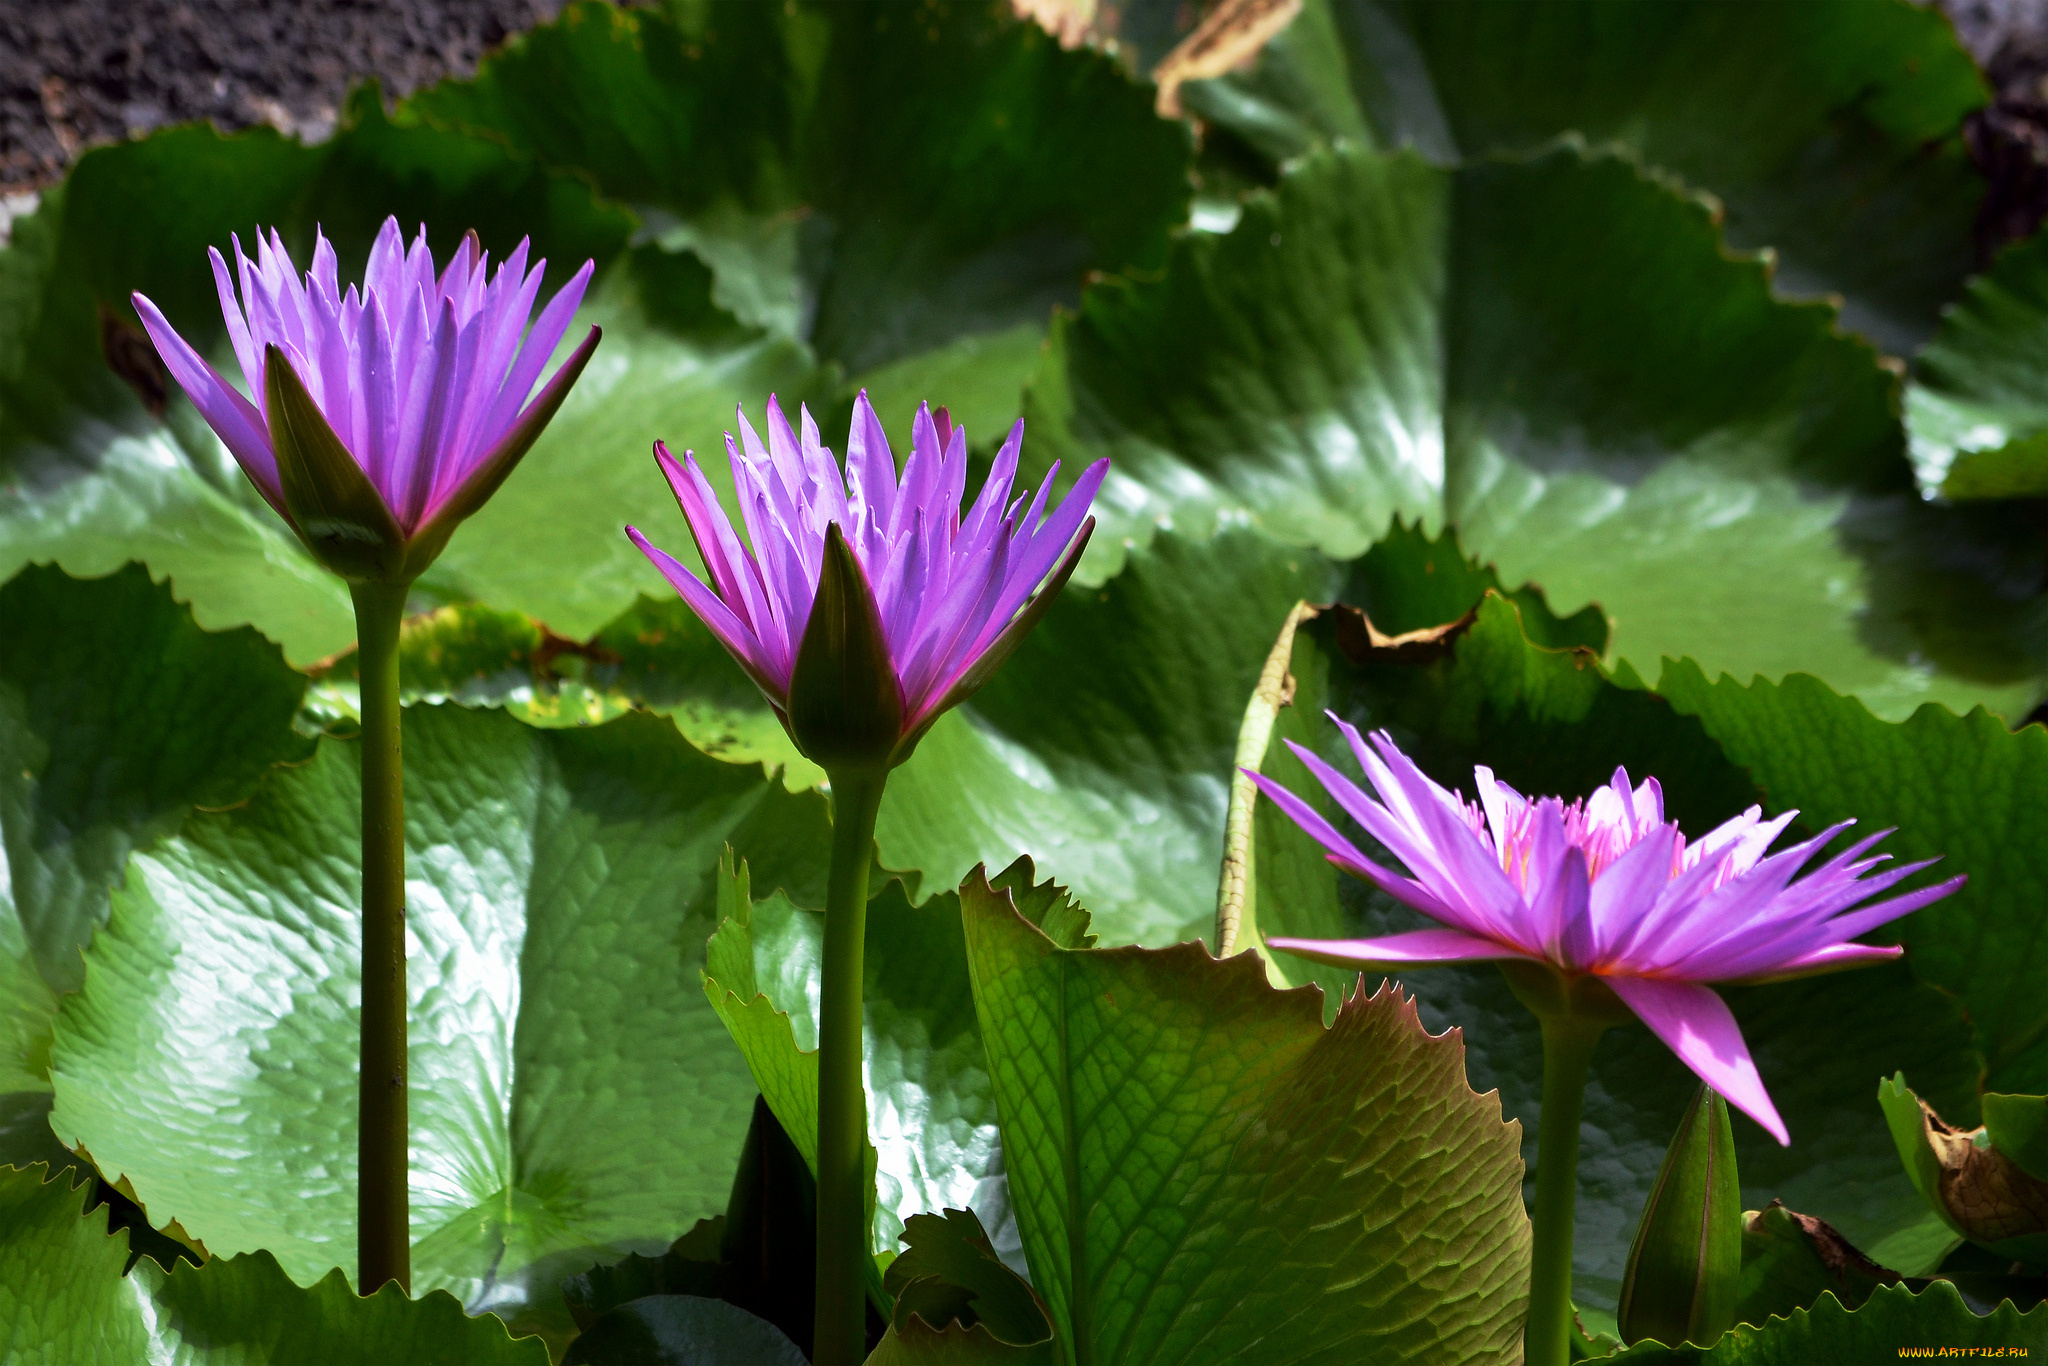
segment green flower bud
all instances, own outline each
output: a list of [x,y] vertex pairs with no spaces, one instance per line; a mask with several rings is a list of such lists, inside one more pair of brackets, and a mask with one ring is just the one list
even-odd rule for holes
[[1617,1316],[1623,1340],[1631,1345],[1649,1338],[1673,1346],[1688,1342],[1704,1347],[1712,1345],[1733,1325],[1741,1287],[1743,1221],[1732,1131],[1727,1106],[1721,1096],[1702,1084],[1682,1120],[1649,1197],[1629,1255]]

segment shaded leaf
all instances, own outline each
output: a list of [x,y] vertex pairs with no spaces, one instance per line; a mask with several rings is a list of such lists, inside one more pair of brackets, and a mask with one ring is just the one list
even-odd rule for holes
[[1742,1230],[1741,1294],[1736,1316],[1738,1322],[1759,1325],[1816,1305],[1824,1291],[1849,1310],[1859,1307],[1877,1287],[1898,1283],[1898,1274],[1872,1263],[1826,1222],[1788,1209],[1775,1200],[1766,1210],[1746,1212]]
[[1924,487],[1954,499],[2038,497],[2048,494],[2048,380],[2043,379],[2043,361],[2048,358],[2048,233],[2002,251],[1989,272],[1971,281],[1956,305],[1944,315],[1941,329],[1914,358],[1914,381],[1907,390],[1906,411],[1913,460]]
[[717,276],[716,303],[750,325],[805,340],[820,358],[867,385],[893,431],[906,433],[916,402],[930,397],[986,441],[1011,422],[1051,306],[1075,301],[1087,271],[1156,265],[1186,202],[1186,132],[1151,115],[1149,93],[1098,53],[1066,50],[995,3],[937,0],[914,11],[877,0],[834,0],[778,8],[730,0],[675,17],[579,4],[483,64],[474,81],[446,83],[413,96],[399,117],[489,131],[557,166],[586,172],[605,193],[641,207],[667,247],[692,250]]
[[808,1358],[779,1328],[735,1306],[719,1300],[687,1295],[662,1294],[637,1299],[602,1315],[570,1346],[562,1366],[732,1366],[737,1363],[762,1366],[801,1366]]
[[[1997,717],[1976,710],[1961,717],[1941,707],[1922,707],[1900,725],[1881,721],[1855,699],[1840,697],[1812,677],[1793,676],[1776,685],[1758,681],[1745,688],[1726,676],[1716,680],[1689,661],[1668,662],[1656,686],[1678,711],[1696,716],[1732,759],[1754,776],[1767,815],[1797,807],[1803,827],[1815,831],[1842,819],[1857,819],[1865,831],[1897,826],[1883,848],[1897,860],[1942,859],[1923,879],[1965,873],[1971,880],[1960,892],[1886,928],[1907,946],[1915,975],[1955,995],[1965,1005],[1987,1064],[1986,1089],[2007,1092],[2048,1090],[2048,1000],[2038,987],[2048,963],[2048,929],[2039,912],[2048,890],[2048,849],[2037,836],[2037,814],[2048,801],[2048,733],[2033,725],[2010,733]],[[1974,1105],[1962,1110],[1943,1098],[1934,1102],[1945,1115],[1975,1123]]]
[[1962,120],[1990,99],[1983,80],[1943,15],[1907,4],[1835,0],[1792,6],[1728,6],[1701,0],[1638,7],[1584,0],[1461,11],[1420,0],[1307,0],[1299,17],[1267,46],[1250,72],[1186,88],[1187,107],[1277,160],[1341,138],[1383,149],[1411,145],[1439,164],[1532,148],[1564,133],[1617,148],[1716,197],[1737,248],[1773,250],[1780,291],[1807,298],[1841,296],[1845,323],[1899,355],[1910,354],[1974,266],[1974,220],[1983,188],[1963,145]]

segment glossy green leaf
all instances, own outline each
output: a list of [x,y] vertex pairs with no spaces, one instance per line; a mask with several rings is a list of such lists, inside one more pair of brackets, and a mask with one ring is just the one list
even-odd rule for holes
[[[1342,825],[1347,820],[1281,740],[1301,742],[1360,781],[1355,759],[1323,713],[1326,706],[1362,729],[1384,728],[1436,781],[1469,791],[1474,763],[1485,763],[1517,791],[1583,796],[1624,764],[1634,777],[1657,776],[1670,814],[1688,832],[1702,832],[1760,799],[1756,787],[1700,726],[1662,697],[1608,680],[1587,652],[1542,650],[1526,641],[1512,604],[1495,596],[1482,606],[1473,625],[1435,660],[1342,649],[1333,616],[1308,622],[1294,636],[1294,705],[1281,711],[1262,768]],[[1747,1119],[1734,1120],[1744,1204],[1759,1208],[1775,1198],[1825,1219],[1880,1262],[1907,1255],[1886,1240],[1919,1236],[1925,1207],[1903,1172],[1872,1091],[1878,1078],[1902,1067],[1958,1114],[1973,1113],[1979,1066],[1967,1021],[1953,999],[1913,979],[1914,955],[1903,963],[1778,985],[1723,991],[1794,1141],[1784,1149]],[[1577,1304],[1605,1310],[1615,1304],[1628,1242],[1677,1120],[1698,1081],[1648,1030],[1629,1026],[1604,1035],[1593,1063],[1582,1140],[1574,1249]],[[1424,927],[1425,918],[1329,866],[1317,845],[1266,801],[1255,807],[1258,930],[1269,936],[1360,937]],[[1404,976],[1430,1029],[1462,1026],[1474,1086],[1500,1088],[1504,1112],[1534,1125],[1540,1110],[1541,1045],[1537,1025],[1492,966],[1420,970]],[[1285,979],[1347,989],[1356,978],[1279,954],[1272,968]],[[1345,826],[1369,853],[1375,847],[1362,831]]]
[[144,1361],[171,1366],[238,1366],[250,1362],[289,1362],[296,1366],[379,1366],[396,1361],[436,1366],[545,1366],[549,1356],[538,1337],[513,1338],[495,1317],[466,1318],[457,1300],[441,1291],[410,1300],[391,1284],[370,1298],[358,1298],[338,1271],[305,1288],[289,1280],[268,1252],[213,1259],[199,1268],[182,1262],[168,1274],[146,1257],[126,1277],[127,1236],[108,1237],[105,1208],[84,1212],[86,1192],[36,1166],[23,1170],[0,1166],[0,1356],[22,1366],[73,1366],[77,1363]]
[[1316,992],[1275,992],[1251,956],[1216,962],[1196,943],[1165,949],[1066,949],[1041,933],[999,892],[972,880],[960,894],[967,952],[1002,1125],[1008,1180],[1036,1290],[1051,1308],[1068,1361],[1482,1360],[1511,1354],[1521,1335],[1530,1231],[1521,1205],[1517,1126],[1502,1124],[1495,1100],[1467,1089],[1458,1038],[1426,1036],[1410,1003],[1395,992],[1351,999],[1326,1029]]
[[1739,1326],[1708,1352],[1646,1344],[1605,1360],[1623,1366],[1809,1366],[1822,1362],[1835,1366],[1888,1366],[1917,1348],[1920,1355],[1939,1359],[1947,1348],[1950,1356],[2031,1353],[2048,1349],[2048,1307],[2021,1313],[2008,1300],[1986,1316],[1972,1312],[1954,1286],[1938,1279],[1917,1294],[1903,1286],[1878,1287],[1862,1307],[1851,1312],[1830,1294],[1811,1307],[1760,1326]]
[[1613,652],[1642,664],[1669,653],[1745,677],[1808,670],[1893,717],[1927,700],[1988,704],[2016,718],[2039,696],[2048,647],[2037,626],[2035,536],[2008,517],[1926,506],[1916,495],[1895,418],[1896,384],[1868,347],[1837,332],[1827,307],[1773,301],[1762,262],[1729,257],[1708,210],[1620,158],[1560,150],[1442,170],[1411,153],[1319,152],[1290,168],[1273,195],[1253,198],[1228,236],[1195,233],[1178,240],[1161,279],[1100,286],[1057,328],[1030,395],[1027,460],[1077,470],[1093,456],[1112,456],[1094,557],[1081,574],[1099,577],[1162,520],[1196,535],[1221,518],[1247,517],[1283,541],[1352,557],[1381,537],[1395,515],[1458,528],[1464,547],[1513,582],[1536,581],[1561,612],[1597,601],[1614,623]]
[[[946,892],[913,907],[900,880],[891,878],[871,897],[866,918],[864,1021],[869,1132],[878,1165],[873,1251],[895,1253],[907,1218],[951,1208],[978,1210],[1004,1250],[1013,1250],[989,1067],[973,1005],[956,893]],[[752,900],[747,868],[725,883],[723,920],[707,951],[703,988],[733,1034],[774,1114],[810,1164],[816,1161],[817,1027],[824,916],[779,895]],[[996,879],[1037,922],[1069,944],[1090,942],[1088,918],[1058,886],[1036,881],[1028,859],[1008,868]]]
[[1795,5],[1727,5],[1701,0],[1645,5],[1578,0],[1464,9],[1417,0],[1308,0],[1298,18],[1270,42],[1251,71],[1185,89],[1184,104],[1277,160],[1341,138],[1382,149],[1412,145],[1439,165],[1528,149],[1565,133],[1616,148],[1719,199],[1734,246],[1774,251],[1779,291],[1801,297],[1840,296],[1845,323],[1902,357],[1926,337],[1974,264],[1975,216],[1983,188],[1963,145],[1962,120],[1990,98],[1984,82],[1943,15],[1899,0],[1825,0]]
[[435,129],[394,127],[373,87],[351,100],[336,138],[308,149],[263,130],[225,138],[204,127],[184,127],[85,154],[62,187],[45,196],[38,213],[14,223],[11,246],[0,252],[0,296],[8,300],[0,338],[0,575],[28,562],[54,560],[75,574],[104,574],[135,558],[173,580],[203,627],[254,623],[298,662],[330,655],[355,634],[346,586],[315,562],[263,500],[164,371],[134,322],[127,294],[142,289],[193,343],[233,374],[206,247],[229,250],[232,231],[250,248],[256,227],[277,225],[303,260],[310,251],[313,224],[322,224],[345,262],[361,262],[383,216],[428,225],[431,244],[445,255],[471,227],[500,258],[525,234],[552,261],[551,286],[588,257],[614,257],[632,227],[624,211],[596,203],[587,185],[552,174],[488,141]]
[[599,1317],[568,1349],[562,1366],[723,1366],[723,1362],[752,1366],[801,1366],[809,1359],[778,1327],[734,1305],[701,1296],[664,1294],[634,1300]]
[[[826,820],[822,797],[789,794],[755,767],[720,764],[687,747],[664,720],[639,715],[589,729],[535,731],[505,715],[416,706],[405,715],[406,751],[414,1288],[451,1288],[471,1307],[558,1333],[568,1324],[556,1287],[564,1276],[631,1251],[653,1251],[725,1204],[755,1088],[693,980],[717,905],[716,860],[727,842],[751,856],[764,882],[822,896]],[[86,1147],[106,1176],[125,1176],[157,1225],[175,1219],[217,1255],[265,1247],[301,1280],[353,1265],[359,808],[355,742],[326,739],[308,765],[274,774],[243,807],[191,819],[180,836],[134,858],[108,928],[93,941],[82,993],[65,1001],[52,1061],[58,1136]]]
[[[983,0],[937,0],[913,10],[882,0],[818,0],[782,7],[714,0],[674,18],[586,3],[518,39],[467,82],[443,84],[412,97],[399,117],[492,132],[550,164],[587,173],[606,194],[640,207],[665,246],[689,249],[714,269],[717,303],[748,323],[803,340],[856,384],[873,383],[885,423],[904,434],[919,399],[942,402],[983,441],[1011,422],[1051,305],[1075,302],[1087,271],[1156,265],[1186,203],[1187,134],[1152,115],[1149,92],[1096,52],[1063,50],[1040,29]],[[712,432],[667,434],[710,447]]]
[[[2034,725],[2009,733],[1996,717],[1977,710],[1961,717],[1941,707],[1924,707],[1900,725],[1881,721],[1855,700],[1837,696],[1815,679],[1793,675],[1778,685],[1717,680],[1684,661],[1666,665],[1657,688],[1681,712],[1696,715],[1733,761],[1753,775],[1768,814],[1797,807],[1801,824],[1812,831],[1847,818],[1870,830],[1898,827],[1883,848],[1897,860],[1941,858],[1928,877],[1968,874],[1964,889],[1893,926],[1918,977],[1956,996],[1965,1006],[1987,1064],[1986,1089],[2007,1092],[2048,1090],[2048,1001],[2039,988],[2048,964],[2048,928],[2039,911],[2048,882],[2048,849],[2037,836],[2036,814],[2048,801],[2048,733]],[[1929,1096],[1945,1115],[1974,1122],[1974,1105],[1963,1115]]]
[[1849,1309],[1858,1308],[1878,1286],[1898,1283],[1898,1273],[1873,1264],[1826,1222],[1786,1209],[1781,1202],[1773,1201],[1769,1208],[1745,1214],[1741,1242],[1741,1285],[1736,1321],[1761,1326],[1774,1317],[1789,1317],[1796,1311],[1816,1305],[1824,1292]]
[[1944,315],[1941,331],[1914,357],[1914,381],[1907,389],[1906,411],[1912,456],[1923,486],[1953,499],[2039,497],[2048,493],[2048,381],[2042,368],[2048,360],[2048,233],[2002,251],[1989,272],[1971,281],[1958,303]]
[[247,629],[211,635],[139,566],[130,565],[101,580],[75,581],[51,566],[30,567],[0,588],[0,912],[0,1161],[65,1160],[48,1128],[50,1029],[60,996],[83,983],[82,950],[108,914],[108,899],[131,852],[173,832],[194,807],[229,807],[245,798],[270,766],[303,757],[310,745],[292,730],[292,715],[306,686],[269,643]]

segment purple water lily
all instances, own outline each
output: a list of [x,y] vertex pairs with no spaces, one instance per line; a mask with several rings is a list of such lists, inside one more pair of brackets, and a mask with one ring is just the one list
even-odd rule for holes
[[1624,769],[1584,801],[1525,797],[1475,767],[1476,806],[1428,778],[1382,731],[1365,743],[1354,728],[1338,721],[1379,801],[1299,744],[1292,748],[1342,808],[1409,869],[1406,877],[1371,860],[1297,795],[1263,775],[1249,775],[1294,821],[1326,848],[1331,862],[1440,922],[1442,927],[1361,940],[1272,939],[1271,947],[1330,963],[1386,970],[1478,961],[1520,961],[1598,979],[1707,1083],[1786,1144],[1789,1139],[1727,1005],[1706,983],[1756,983],[1824,973],[1895,958],[1902,949],[1850,941],[1958,889],[1962,877],[1854,909],[1932,862],[1915,862],[1865,877],[1889,856],[1866,854],[1889,830],[1859,840],[1795,882],[1795,875],[1852,822],[1842,822],[1770,856],[1765,852],[1797,812],[1766,821],[1756,806],[1692,842],[1664,817],[1662,790],[1654,777],[1633,788]]
[[900,702],[900,734],[913,744],[937,716],[979,686],[1036,619],[1026,604],[1045,605],[1070,574],[1094,526],[1087,512],[1108,468],[1106,458],[1090,466],[1053,512],[1045,511],[1058,463],[1032,498],[1011,498],[1025,424],[1020,419],[1011,430],[975,503],[962,514],[967,465],[965,432],[921,404],[914,420],[911,451],[900,476],[883,429],[864,392],[855,401],[844,476],[806,410],[800,410],[801,435],[791,429],[775,398],[768,399],[766,443],[739,412],[740,439],[725,436],[728,459],[750,548],[743,545],[691,452],[679,464],[659,441],[655,454],[684,512],[710,582],[706,582],[629,526],[627,532],[786,719],[792,680],[824,566],[829,526],[839,527],[877,611]]
[[[474,234],[467,236],[438,274],[423,229],[408,250],[396,218],[387,219],[374,242],[361,288],[340,289],[334,248],[317,232],[311,269],[301,279],[275,230],[258,238],[255,263],[233,239],[240,300],[228,264],[217,250],[208,251],[227,329],[253,403],[226,380],[174,330],[153,302],[137,292],[132,301],[168,369],[271,506],[320,553],[319,534],[305,525],[323,514],[289,492],[279,453],[287,438],[268,384],[270,357],[278,356],[381,500],[394,534],[405,543],[425,541],[436,554],[453,524],[482,504],[545,425],[599,340],[596,328],[536,395],[533,387],[568,327],[594,268],[589,262],[550,300],[527,331],[546,262],[528,263],[528,242],[522,241],[494,273]],[[411,574],[424,567],[416,553],[403,560]],[[300,445],[318,436],[300,432]]]

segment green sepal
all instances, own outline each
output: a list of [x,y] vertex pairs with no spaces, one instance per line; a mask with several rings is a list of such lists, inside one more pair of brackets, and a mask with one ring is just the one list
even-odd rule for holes
[[1560,1018],[1578,1021],[1592,1028],[1601,1029],[1635,1023],[1637,1017],[1600,975],[1589,973],[1568,973],[1545,962],[1525,959],[1509,959],[1497,963],[1512,992],[1528,1010],[1540,1019]]
[[1993,1147],[2035,1180],[2048,1182],[2048,1096],[1985,1093],[1980,1101],[1984,1126]]
[[404,574],[408,580],[417,577],[439,557],[457,526],[484,506],[542,434],[586,366],[601,339],[601,329],[593,325],[585,340],[559,367],[516,424],[480,464],[416,532],[406,548]]
[[786,723],[794,740],[806,756],[829,772],[887,769],[901,734],[905,706],[890,658],[881,618],[867,578],[836,522],[827,528],[819,582],[791,676]]
[[334,432],[278,345],[266,345],[264,375],[267,419],[286,508],[302,541],[322,564],[345,579],[356,581],[401,580],[407,565],[406,536],[381,494]]
[[1725,1100],[1704,1083],[1698,1088],[1678,1128],[1650,1194],[1632,1244],[1622,1284],[1617,1317],[1623,1341],[1631,1345],[1645,1340],[1710,1347],[1734,1324],[1742,1285],[1743,1219],[1732,1128]]
[[915,728],[902,736],[890,761],[892,767],[906,761],[937,719],[982,688],[1057,600],[1091,538],[1096,519],[1086,519],[1061,561],[1055,567],[1048,580],[943,697],[916,720]]

